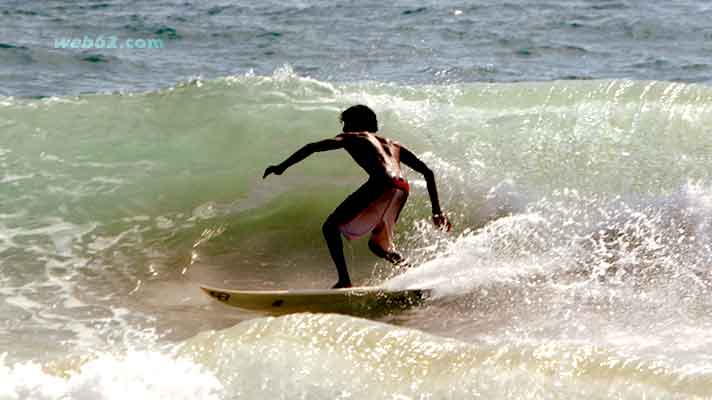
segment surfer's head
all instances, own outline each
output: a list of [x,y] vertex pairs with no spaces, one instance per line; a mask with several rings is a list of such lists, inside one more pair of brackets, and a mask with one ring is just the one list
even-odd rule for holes
[[376,114],[368,107],[364,105],[356,105],[351,107],[350,107],[341,113],[340,119],[343,124],[343,132],[370,132],[374,133],[378,131],[378,126]]

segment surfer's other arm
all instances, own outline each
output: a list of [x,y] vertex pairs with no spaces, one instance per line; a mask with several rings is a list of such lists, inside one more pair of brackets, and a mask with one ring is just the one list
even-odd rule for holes
[[421,173],[426,181],[428,191],[432,207],[433,221],[435,225],[449,232],[452,226],[446,215],[442,213],[440,206],[434,175],[434,174],[427,165],[411,152],[404,147],[400,146],[400,161],[417,172]]
[[338,149],[343,148],[342,138],[338,136],[336,137],[327,139],[311,143],[305,145],[280,164],[269,166],[265,171],[263,175],[263,179],[272,173],[280,175],[289,167],[303,160],[313,153]]

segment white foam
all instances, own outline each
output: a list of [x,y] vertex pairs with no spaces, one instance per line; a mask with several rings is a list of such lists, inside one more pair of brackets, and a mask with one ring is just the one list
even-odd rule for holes
[[[514,282],[519,277],[541,272],[546,263],[544,258],[536,256],[526,247],[532,245],[527,241],[548,222],[538,213],[524,213],[501,218],[493,222],[481,230],[473,231],[467,230],[454,240],[448,243],[447,248],[430,260],[384,283],[385,288],[433,288],[435,296],[442,296],[469,293],[473,289],[497,283]],[[520,253],[527,257],[519,257]]]
[[188,359],[175,358],[158,352],[131,352],[122,356],[109,355],[105,354],[83,364],[75,371],[63,371],[67,376],[58,376],[50,373],[37,363],[29,362],[7,365],[4,356],[0,356],[0,399],[34,399],[38,400],[61,399],[93,400],[154,399],[169,399],[173,400],[188,399],[222,399],[223,386],[213,374]]
[[471,398],[621,398],[668,397],[677,390],[692,395],[702,393],[709,388],[709,370],[705,368],[694,370],[676,367],[665,360],[652,360],[611,352],[603,348],[560,341],[544,342],[511,341],[470,344],[426,334],[418,331],[356,318],[327,314],[295,314],[279,318],[262,318],[244,322],[223,331],[203,333],[187,341],[179,353],[200,361],[218,377],[232,398],[259,399],[282,399],[389,398],[393,399],[436,398],[466,399]]

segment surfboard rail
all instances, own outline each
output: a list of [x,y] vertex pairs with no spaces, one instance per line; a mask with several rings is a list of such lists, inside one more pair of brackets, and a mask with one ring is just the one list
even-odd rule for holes
[[357,287],[342,289],[308,289],[286,290],[244,290],[220,288],[204,285],[199,286],[207,295],[224,304],[247,310],[277,315],[300,312],[314,312],[337,313],[355,315],[387,313],[408,308],[422,304],[431,294],[430,289],[410,289],[394,290],[377,287]]

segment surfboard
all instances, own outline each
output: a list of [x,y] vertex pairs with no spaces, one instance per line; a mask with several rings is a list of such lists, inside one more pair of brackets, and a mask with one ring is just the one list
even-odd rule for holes
[[338,313],[353,315],[366,315],[385,314],[419,305],[430,295],[430,289],[416,289],[392,290],[376,287],[358,287],[342,289],[265,290],[241,290],[218,288],[201,285],[201,289],[208,295],[224,304],[243,309],[277,315],[300,312]]

